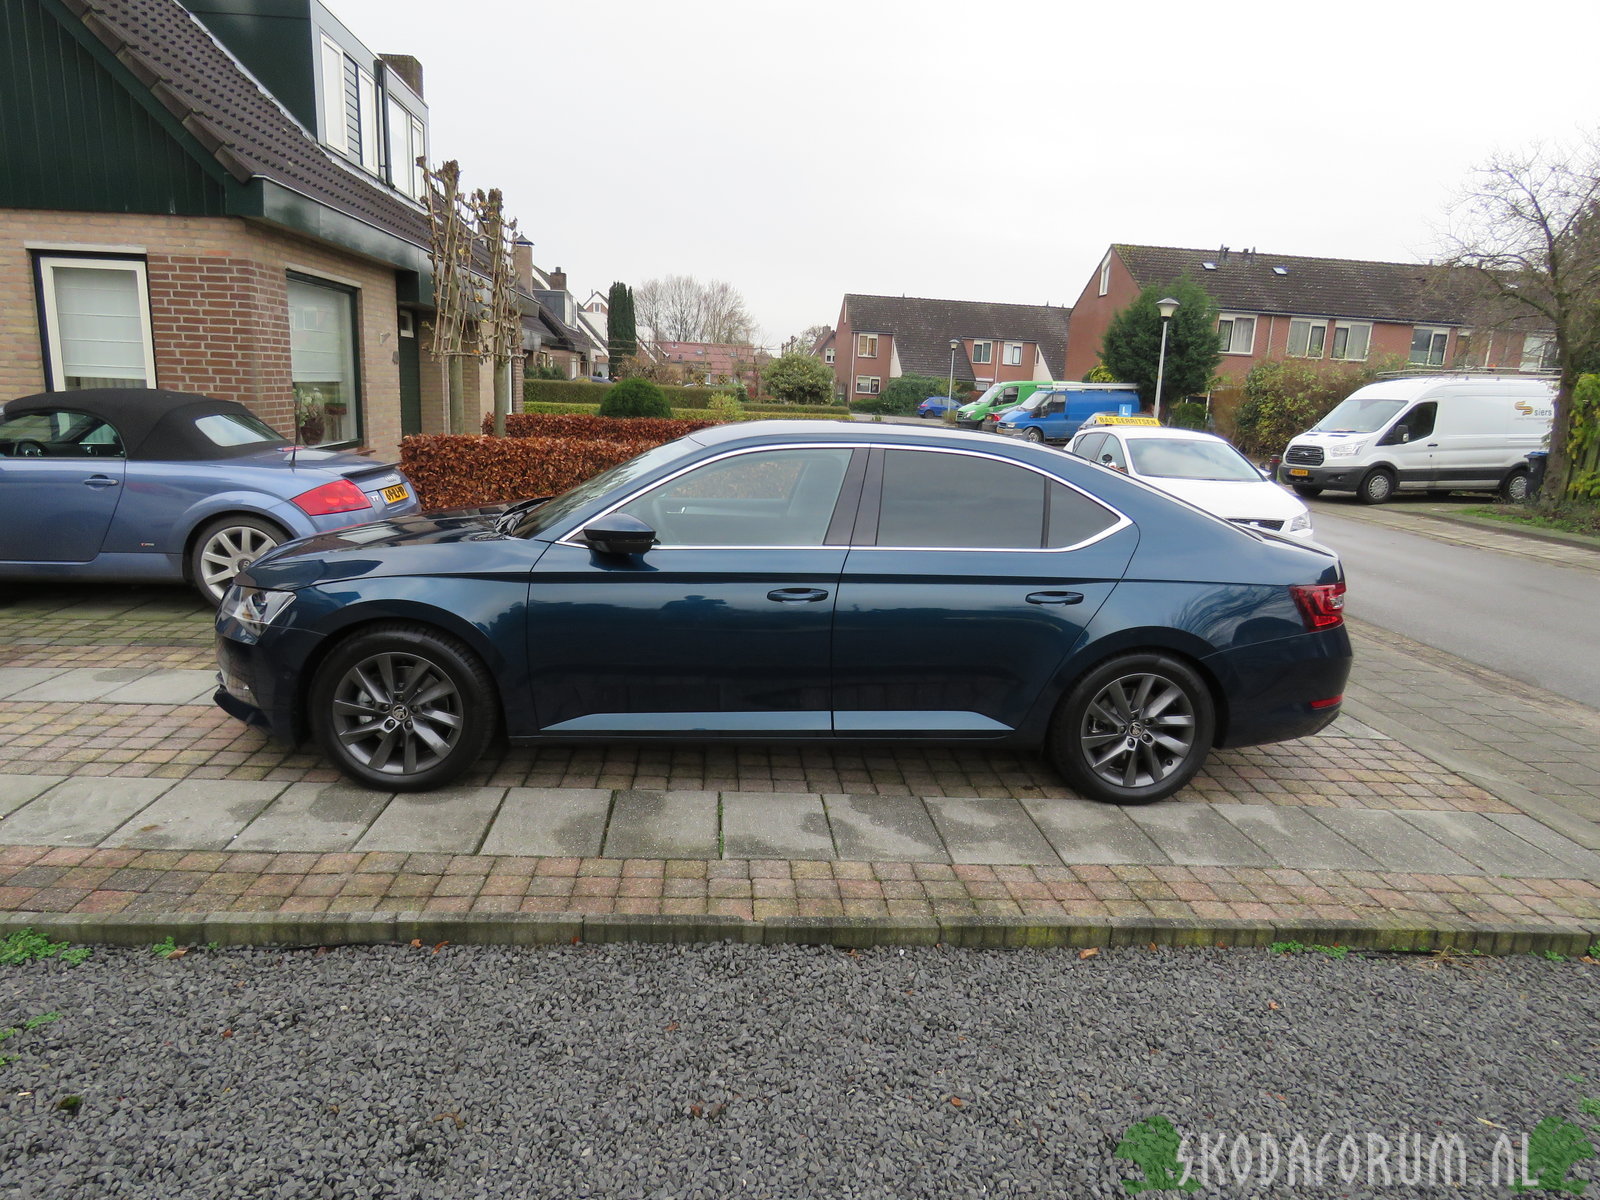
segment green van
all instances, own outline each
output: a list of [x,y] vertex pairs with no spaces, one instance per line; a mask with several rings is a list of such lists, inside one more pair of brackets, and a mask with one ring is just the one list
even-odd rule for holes
[[1019,405],[1038,390],[1068,386],[1059,382],[1047,380],[1003,381],[992,385],[975,400],[957,409],[956,424],[962,428],[979,429],[992,426],[1000,414]]

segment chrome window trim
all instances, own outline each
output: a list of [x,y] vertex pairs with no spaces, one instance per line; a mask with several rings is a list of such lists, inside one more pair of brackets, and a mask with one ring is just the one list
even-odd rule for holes
[[[957,553],[1061,554],[1091,546],[1133,525],[1130,518],[1103,499],[1037,465],[987,451],[938,446],[903,445],[898,443],[861,441],[772,444],[735,448],[697,461],[633,491],[622,500],[587,519],[591,522],[603,519],[647,493],[695,469],[739,455],[775,450],[835,449],[864,449],[905,450],[982,458],[1033,471],[1049,481],[1066,487],[1115,516],[1116,522],[1091,538],[1064,547],[1009,548],[945,546],[882,546],[851,543],[836,545],[743,545],[657,544],[650,553],[666,550],[785,551],[806,550],[910,552],[943,551]],[[555,540],[555,544],[589,550],[588,544],[576,536],[581,532],[581,524]]]

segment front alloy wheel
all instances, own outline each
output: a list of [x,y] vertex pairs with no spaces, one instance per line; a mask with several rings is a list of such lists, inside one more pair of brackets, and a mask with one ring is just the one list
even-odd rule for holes
[[485,668],[462,643],[419,626],[381,627],[358,636],[334,651],[319,670],[313,690],[312,713],[319,741],[343,773],[366,785],[394,791],[417,791],[439,786],[459,776],[479,758],[493,730],[492,686]]
[[1147,803],[1169,797],[1187,783],[1202,765],[1211,744],[1215,717],[1209,690],[1190,667],[1165,655],[1127,655],[1102,665],[1077,684],[1058,712],[1050,740],[1057,766],[1076,790],[1090,798],[1122,804]]

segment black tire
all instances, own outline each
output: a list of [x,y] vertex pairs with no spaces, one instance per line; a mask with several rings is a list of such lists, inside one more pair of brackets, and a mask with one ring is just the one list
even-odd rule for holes
[[1357,488],[1356,497],[1360,503],[1371,505],[1381,504],[1391,499],[1396,491],[1396,480],[1394,474],[1386,468],[1375,468],[1363,478]]
[[1176,658],[1149,652],[1122,655],[1102,663],[1078,681],[1058,706],[1049,732],[1048,755],[1070,786],[1088,799],[1124,805],[1147,804],[1168,798],[1186,785],[1204,763],[1215,734],[1215,706],[1208,686],[1191,667]]
[[291,536],[274,522],[248,514],[232,514],[214,520],[202,528],[191,544],[188,563],[190,580],[203,597],[214,607],[219,604],[223,594],[237,572],[260,555],[288,540]]
[[1024,430],[1024,438],[1028,441],[1035,443],[1041,443],[1045,440],[1041,430],[1036,427],[1029,427]]
[[1530,478],[1526,469],[1518,468],[1509,473],[1500,486],[1500,494],[1507,503],[1526,503],[1528,499]]
[[1296,493],[1303,497],[1313,498],[1321,495],[1324,490],[1323,486],[1304,484],[1292,484],[1291,486]]
[[478,761],[498,726],[497,693],[488,669],[464,643],[449,635],[423,625],[393,624],[368,627],[334,648],[320,665],[310,687],[309,716],[312,731],[328,758],[349,778],[374,789],[398,792],[425,791],[458,778]]

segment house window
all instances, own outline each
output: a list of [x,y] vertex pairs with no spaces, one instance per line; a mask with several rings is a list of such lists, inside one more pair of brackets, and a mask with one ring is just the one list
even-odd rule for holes
[[1098,295],[1105,296],[1109,290],[1111,271],[1111,254],[1109,250],[1101,265],[1098,286]]
[[1234,314],[1223,314],[1219,320],[1219,348],[1223,353],[1250,354],[1253,350],[1253,338],[1256,321],[1254,317]]
[[1327,329],[1327,322],[1298,319],[1290,322],[1286,351],[1288,355],[1298,357],[1323,358]]
[[986,364],[992,362],[992,342],[986,341],[975,341],[972,346],[971,355],[971,362],[975,364],[981,363]]
[[857,356],[870,358],[878,356],[878,337],[874,334],[857,334]]
[[1023,348],[1021,343],[1006,343],[1004,347],[1004,364],[1009,365],[1021,365]]
[[374,77],[332,39],[324,35],[321,41],[324,127],[326,143],[357,162],[370,173],[378,174],[380,169],[380,152],[377,86]]
[[321,445],[357,441],[360,435],[359,388],[356,345],[356,297],[353,290],[302,277],[290,275],[287,286],[292,380],[296,414],[295,440],[305,445]]
[[857,375],[855,382],[855,390],[857,394],[876,395],[881,391],[881,378],[876,376],[867,376]]
[[50,391],[108,387],[154,387],[156,382],[145,263],[141,260],[41,255],[37,262]]
[[1415,365],[1443,365],[1448,337],[1448,330],[1435,328],[1417,327],[1414,332],[1408,361]]
[[1371,324],[1335,322],[1332,344],[1332,358],[1347,361],[1364,361],[1368,354],[1372,329]]
[[825,362],[830,365],[836,363],[836,351],[834,347],[830,346],[825,349],[824,354]]
[[427,153],[425,128],[421,122],[391,98],[387,104],[388,122],[387,166],[389,181],[394,187],[419,201],[425,198],[425,180],[423,168],[416,163],[419,158],[425,159]]
[[1524,371],[1552,371],[1557,369],[1557,347],[1553,338],[1545,335],[1529,335],[1524,338],[1520,368]]

